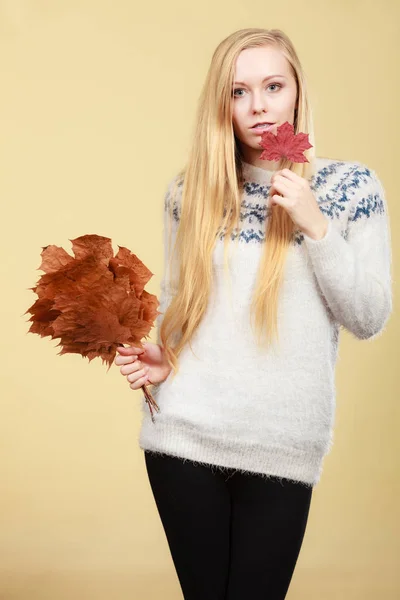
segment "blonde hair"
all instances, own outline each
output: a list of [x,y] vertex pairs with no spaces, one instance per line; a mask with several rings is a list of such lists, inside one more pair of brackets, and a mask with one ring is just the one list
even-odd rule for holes
[[[232,87],[234,80],[236,59],[242,50],[269,45],[279,49],[288,61],[297,84],[297,98],[293,132],[306,132],[313,147],[303,152],[309,162],[295,164],[283,157],[277,164],[277,171],[286,168],[309,180],[315,171],[315,147],[312,114],[308,99],[305,76],[295,50],[289,38],[279,29],[246,28],[236,31],[223,40],[214,52],[200,97],[192,140],[187,162],[174,181],[169,205],[169,241],[171,237],[171,223],[176,206],[174,200],[177,191],[181,192],[179,207],[179,222],[173,251],[169,253],[170,286],[172,299],[165,312],[159,331],[159,338],[175,376],[179,370],[178,359],[183,348],[188,342],[193,352],[191,340],[203,317],[208,305],[213,274],[212,255],[217,236],[224,231],[224,273],[227,271],[226,255],[233,230],[239,227],[240,210],[243,185],[242,154],[233,130],[232,119],[233,106]],[[277,204],[270,215],[266,229],[266,239],[261,257],[250,309],[251,317],[255,322],[258,345],[269,344],[274,338],[279,341],[277,318],[279,294],[284,274],[285,262],[294,231],[294,223],[286,211]],[[176,271],[171,267],[174,255],[180,257],[175,263]]]

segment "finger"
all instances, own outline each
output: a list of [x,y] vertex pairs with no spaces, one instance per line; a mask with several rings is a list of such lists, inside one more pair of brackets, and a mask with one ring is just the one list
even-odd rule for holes
[[134,382],[130,383],[130,388],[133,389],[139,389],[148,379],[148,374],[147,374],[140,377]]
[[127,375],[138,371],[148,366],[149,365],[144,365],[144,364],[137,360],[135,360],[135,361],[125,365],[120,368],[120,371],[122,375]]
[[286,208],[287,206],[286,199],[278,194],[275,194],[271,196],[270,201],[270,207],[272,207],[272,208],[276,205],[283,206],[281,207]]
[[134,371],[129,373],[126,377],[129,382],[135,382],[138,378],[148,374],[149,369],[146,365]]
[[126,355],[128,356],[117,355],[114,361],[117,366],[122,365],[130,363],[138,359],[136,355]]
[[[278,189],[277,185],[278,186],[286,191],[289,191],[293,187],[290,179],[288,178],[283,177],[285,176],[279,175],[274,179],[273,184],[272,184],[274,188]],[[280,190],[281,189],[277,190],[280,191]]]
[[144,351],[144,348],[142,348],[134,346],[126,346],[126,347],[121,345],[117,347],[117,351],[120,352],[131,352],[140,353]]
[[122,346],[118,346],[117,348],[117,352],[121,354],[126,355],[140,354],[144,352],[144,349],[142,348],[137,347],[133,346],[124,347]]
[[299,181],[303,180],[304,178],[290,170],[291,169],[285,169],[281,170],[279,174],[283,177],[289,180],[299,183]]
[[278,199],[281,198],[285,197],[285,199],[290,198],[293,194],[292,190],[285,185],[278,182],[276,186],[275,185],[273,189],[271,189],[269,194],[270,198],[274,198],[274,195],[278,196]]

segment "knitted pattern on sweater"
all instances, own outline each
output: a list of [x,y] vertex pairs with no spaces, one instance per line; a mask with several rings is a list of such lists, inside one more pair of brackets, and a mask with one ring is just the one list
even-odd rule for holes
[[[324,457],[332,448],[336,401],[335,370],[340,329],[344,328],[360,340],[372,339],[383,332],[392,310],[391,240],[388,210],[384,189],[375,172],[362,163],[316,158],[316,172],[309,183],[320,209],[328,220],[328,228],[324,238],[315,241],[297,229],[289,248],[278,310],[279,348],[262,351],[257,347],[249,321],[249,309],[270,210],[266,205],[272,172],[244,162],[244,188],[241,207],[239,242],[236,249],[229,250],[231,289],[227,289],[223,268],[223,238],[217,239],[213,255],[214,281],[208,308],[191,342],[193,351],[186,345],[179,358],[180,370],[173,379],[173,370],[165,380],[151,390],[161,409],[152,422],[147,404],[142,395],[142,420],[139,442],[140,448],[193,461],[267,476],[284,477],[314,487],[320,479]],[[166,268],[161,286],[158,328],[175,291]],[[169,183],[164,200],[164,234],[165,266],[167,262],[167,223],[175,178]],[[180,214],[180,184],[173,203],[172,236],[176,235]]]

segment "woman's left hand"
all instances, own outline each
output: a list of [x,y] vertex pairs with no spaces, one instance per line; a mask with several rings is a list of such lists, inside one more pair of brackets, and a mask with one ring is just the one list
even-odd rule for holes
[[[324,216],[320,210],[316,199],[306,179],[298,175],[289,169],[286,168],[274,173],[271,179],[272,190],[271,203],[271,207],[275,204],[282,206],[288,213],[294,222],[300,229],[305,234],[314,239],[320,239],[324,237],[326,233],[328,225],[328,221]],[[283,195],[273,194],[274,190]]]

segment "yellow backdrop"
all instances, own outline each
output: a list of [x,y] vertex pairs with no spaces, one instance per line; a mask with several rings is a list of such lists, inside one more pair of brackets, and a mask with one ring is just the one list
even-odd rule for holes
[[[137,3],[125,0],[0,0],[1,128],[1,340],[0,501],[0,597],[5,600],[86,600],[179,599],[181,592],[146,473],[142,451],[138,445],[140,391],[132,391],[114,364],[108,373],[98,358],[90,363],[77,355],[58,356],[57,341],[26,333],[30,325],[23,314],[37,297],[29,290],[39,278],[40,248],[52,243],[71,251],[70,239],[90,232],[107,236],[136,253],[155,274],[146,289],[158,295],[162,269],[162,203],[166,185],[182,165],[188,149],[197,99],[215,46],[233,30],[256,26],[282,29],[292,38],[308,77],[316,129],[316,151],[319,156],[361,161],[376,170],[385,187],[390,210],[394,260],[398,256],[399,188],[398,151],[400,99],[398,77],[400,4],[395,1],[268,2],[222,0],[188,4],[180,0]],[[364,343],[342,332],[337,367],[337,406],[334,449],[326,459],[322,479],[314,493],[307,529],[288,598],[313,600],[398,598],[400,594],[399,562],[399,436],[398,315],[394,314],[383,337]]]

